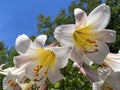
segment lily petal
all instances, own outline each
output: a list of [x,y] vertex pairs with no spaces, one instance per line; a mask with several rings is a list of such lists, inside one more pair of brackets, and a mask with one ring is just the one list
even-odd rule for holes
[[[6,90],[19,90],[20,88],[17,82],[16,81],[16,80],[20,81],[21,79],[21,74],[20,76],[12,75],[10,72],[3,80],[3,89]],[[12,83],[12,84],[11,85],[11,83]]]
[[56,41],[57,42],[52,43],[49,45],[44,47],[44,49],[50,49],[48,48],[58,47],[59,45],[60,44]]
[[14,63],[17,68],[21,68],[20,67],[28,65],[30,62],[31,64],[31,59],[30,61],[31,58],[27,56],[21,55],[19,56],[15,56],[14,59]]
[[56,66],[56,67],[61,68],[63,68],[67,65],[68,61],[69,56],[70,58],[71,48],[70,47],[64,46],[62,47],[52,48],[51,50],[55,53],[57,57]]
[[92,61],[87,57],[83,54],[82,53],[78,48],[74,47],[71,54],[71,59],[76,62],[79,63],[80,66],[80,62],[82,67],[82,62],[83,62],[90,66],[93,64],[93,61]]
[[[104,83],[105,83],[112,87],[113,90],[119,90],[120,89],[120,85],[117,83],[120,83],[120,72],[112,72],[110,76],[107,77]],[[114,81],[114,82],[113,83],[113,81]]]
[[105,30],[107,29],[99,31],[93,32],[97,34],[95,35],[97,36],[93,37],[95,40],[103,41],[109,43],[114,42],[116,37],[116,32],[112,30]]
[[101,87],[102,83],[100,82],[96,82],[92,84],[93,90],[101,90]]
[[101,29],[105,28],[108,24],[110,19],[110,10],[109,6],[106,5],[106,4],[102,4],[100,5],[93,10],[88,16],[87,23],[87,25],[95,25],[93,27],[96,29]]
[[65,44],[69,45],[73,45],[73,43],[71,42],[73,42],[72,38],[71,38],[73,33],[75,29],[75,25],[71,24],[67,24],[69,25],[63,25],[59,26],[55,29],[54,36],[56,39],[64,45],[67,45]]
[[22,54],[26,53],[29,48],[33,48],[34,46],[32,42],[29,38],[29,37],[24,34],[23,34],[19,36],[18,36],[16,40],[15,47],[16,45],[16,51],[17,49],[18,53]]
[[91,83],[96,82],[100,81],[99,80],[99,76],[97,72],[86,67],[80,67],[80,71],[88,78]]
[[85,25],[87,19],[87,15],[82,9],[76,8],[74,11],[75,18],[76,24],[77,26],[81,26]]
[[106,81],[104,80],[111,74],[111,70],[108,68],[106,68],[102,67],[104,68],[99,68],[98,71],[100,78],[102,81]]
[[[31,64],[26,67],[25,74],[27,77],[33,81],[35,80],[35,76],[37,75],[36,72],[35,74],[33,70],[36,68],[36,65],[37,67],[36,63],[32,63],[34,64]],[[38,85],[42,85],[43,83],[47,78],[47,76],[43,77],[45,76],[43,76],[45,72],[47,69],[47,68],[42,67],[44,68],[40,69],[39,73],[38,74],[39,74],[37,80],[35,81]]]
[[115,54],[109,53],[106,58],[103,62],[103,66],[104,65],[110,68],[115,72],[116,72],[120,71],[120,54]]
[[43,47],[41,48],[43,48],[46,41],[47,37],[46,35],[40,35],[36,37],[34,41],[35,46],[39,48]]
[[61,74],[60,74],[59,70],[55,69],[57,70],[51,71],[49,71],[48,79],[53,83],[55,84],[56,82],[62,79],[63,79],[63,75]]
[[109,52],[109,49],[107,45],[103,42],[98,41],[98,51],[94,52],[95,53],[90,53],[86,54],[87,57],[93,61],[98,64],[101,64],[102,62],[105,58]]

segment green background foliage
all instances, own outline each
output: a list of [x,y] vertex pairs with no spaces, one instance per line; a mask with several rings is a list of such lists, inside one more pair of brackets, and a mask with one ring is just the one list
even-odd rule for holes
[[[50,16],[46,16],[42,14],[39,14],[37,18],[38,20],[37,26],[38,26],[37,34],[39,35],[44,34],[48,36],[48,38],[46,44],[49,44],[55,41],[54,37],[53,36],[54,29],[58,26],[64,24],[74,24],[75,22],[74,15],[73,13],[75,8],[80,8],[86,11],[87,15],[88,14],[97,6],[100,5],[102,1],[100,0],[73,0],[73,2],[71,2],[70,7],[69,5],[67,12],[65,9],[61,9],[57,16],[53,19],[52,20]],[[60,81],[55,84],[54,85],[49,82],[48,83],[48,89],[51,90],[92,90],[92,87],[90,83],[85,76],[80,73],[78,68],[73,67],[73,61],[69,60],[69,62],[67,66],[65,68],[61,69],[61,73],[65,76],[63,80]],[[106,4],[110,6],[111,12],[111,19],[109,25],[105,28],[116,30],[116,40],[114,43],[110,44],[108,44],[110,48],[110,51],[114,53],[117,53],[120,48],[120,24],[120,1],[118,0],[106,0]],[[0,41],[0,64],[7,64],[4,68],[13,66],[13,57],[17,55],[18,55],[17,50],[16,52],[15,47],[11,47],[9,50],[7,46],[6,47],[4,41]],[[0,75],[0,90],[2,90],[2,81],[4,76],[2,75]],[[95,65],[95,64],[90,67],[91,68],[95,70],[97,69],[98,65]],[[35,36],[33,36],[29,37],[33,40],[34,40]],[[87,67],[89,67],[88,65]]]

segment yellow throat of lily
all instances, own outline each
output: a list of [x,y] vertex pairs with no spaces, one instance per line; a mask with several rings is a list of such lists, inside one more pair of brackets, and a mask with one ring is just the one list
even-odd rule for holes
[[[37,59],[38,59],[36,63],[36,67],[31,71],[34,73],[34,81],[39,81],[43,79],[43,78],[47,76],[48,72],[48,70],[53,70],[55,66],[56,62],[56,56],[54,52],[49,50],[45,50],[41,48],[37,50],[36,55]],[[42,78],[38,79],[39,75],[39,73],[41,70],[45,72],[43,73]]]
[[92,30],[92,25],[88,25],[90,26],[79,27],[81,28],[76,29],[72,36],[72,38],[74,42],[75,46],[76,45],[78,49],[82,49],[81,50],[84,54],[97,52],[98,51],[98,47],[97,40],[93,40],[92,37],[96,36],[96,34],[92,32],[95,30]]

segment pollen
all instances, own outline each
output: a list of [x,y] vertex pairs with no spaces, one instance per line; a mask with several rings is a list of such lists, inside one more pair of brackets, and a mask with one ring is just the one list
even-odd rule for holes
[[31,71],[34,73],[38,73],[43,66],[44,65],[39,65],[41,66],[36,66],[36,68]]
[[34,78],[35,79],[37,79],[39,75],[39,72],[43,66],[44,65],[39,65],[41,66],[36,66],[35,69],[32,70],[33,73],[35,73]]
[[107,87],[107,90],[114,90],[110,87]]
[[47,71],[42,75],[45,77],[47,76]]
[[18,86],[18,84],[12,80],[9,80],[8,83],[12,88],[14,88]]

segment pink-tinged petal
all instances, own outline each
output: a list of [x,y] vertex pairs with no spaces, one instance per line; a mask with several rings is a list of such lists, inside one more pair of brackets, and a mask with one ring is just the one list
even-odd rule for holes
[[71,54],[71,59],[76,62],[80,64],[79,65],[81,64],[82,67],[82,62],[83,62],[90,66],[91,65],[93,64],[93,61],[92,61],[87,57],[82,53],[84,52],[81,52],[81,50],[75,47],[74,47]]
[[39,48],[43,48],[46,41],[47,37],[46,35],[40,35],[36,37],[34,41],[35,46]]
[[98,41],[97,44],[98,42],[98,51],[97,51],[93,53],[89,53],[85,55],[91,60],[98,64],[101,64],[102,62],[106,57],[109,52],[109,49],[107,45],[103,42]]
[[27,52],[28,49],[29,51],[29,49],[34,47],[33,43],[29,38],[29,37],[24,34],[20,35],[19,35],[16,40],[15,47],[16,45],[16,50],[21,54],[23,54]]
[[56,82],[61,80],[62,78],[63,80],[63,75],[59,73],[61,72],[57,69],[52,70],[54,71],[49,71],[48,78],[54,85]]
[[17,68],[19,68],[23,66],[27,66],[29,63],[34,62],[32,60],[35,60],[33,59],[31,60],[31,58],[31,57],[23,55],[19,55],[21,56],[15,56],[14,59],[14,63]]
[[99,74],[97,72],[86,67],[80,67],[80,71],[88,78],[91,83],[96,82],[100,81],[99,80]]
[[103,62],[103,66],[104,65],[108,67],[112,69],[110,70],[113,70],[115,72],[120,71],[120,54],[115,54],[109,53],[106,58]]
[[57,41],[49,45],[44,47],[44,49],[50,49],[48,48],[58,47],[59,45],[59,43]]
[[39,90],[48,90],[48,85],[46,83],[44,84],[41,86],[40,86]]
[[87,16],[85,12],[81,9],[80,8],[76,8],[74,11],[75,18],[76,24],[76,26],[81,27],[79,26],[84,26],[86,22],[87,18]]
[[67,65],[68,61],[69,57],[70,59],[71,49],[73,48],[70,47],[65,46],[61,47],[58,47],[50,49],[55,53],[57,58],[55,59],[57,60],[56,63],[56,67],[61,68],[63,68]]
[[72,35],[75,30],[75,26],[72,24],[68,24],[70,25],[63,25],[59,26],[55,29],[54,36],[58,41],[59,42],[64,45],[73,45]]
[[103,31],[98,31],[96,36],[95,39],[97,40],[104,41],[108,43],[114,42],[116,38],[116,32],[112,30],[101,30]]
[[93,10],[88,16],[87,23],[87,25],[94,25],[92,26],[96,29],[101,29],[105,28],[108,24],[110,19],[110,10],[109,6],[105,5],[106,4],[102,4],[100,5]]

